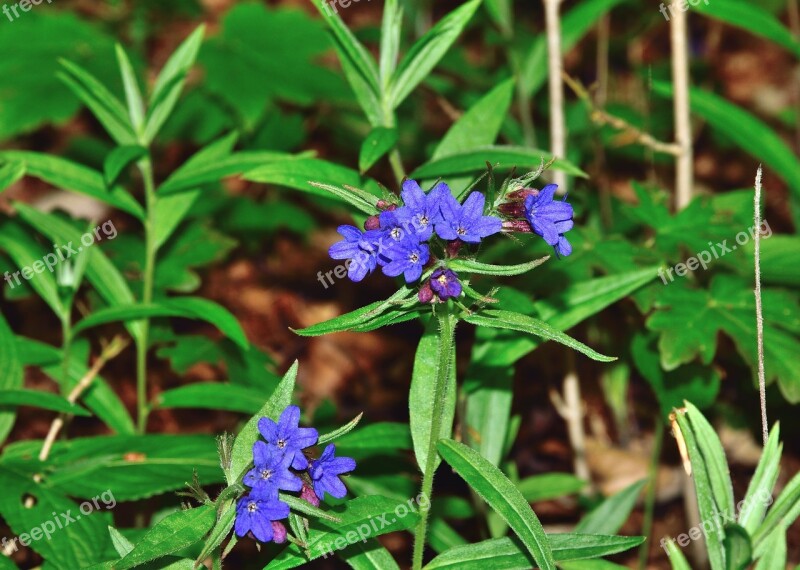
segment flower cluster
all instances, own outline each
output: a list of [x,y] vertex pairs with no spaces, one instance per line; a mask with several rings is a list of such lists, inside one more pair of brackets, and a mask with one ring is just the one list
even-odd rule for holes
[[238,500],[234,530],[239,537],[251,533],[259,542],[285,542],[287,533],[285,525],[281,521],[289,516],[289,506],[279,498],[279,491],[300,492],[300,497],[317,507],[327,493],[336,498],[343,498],[347,491],[339,476],[354,470],[357,465],[353,459],[346,457],[335,457],[335,448],[333,444],[328,445],[318,459],[308,459],[305,451],[319,442],[317,429],[299,427],[300,411],[297,406],[288,406],[281,414],[278,423],[266,417],[259,419],[258,428],[263,439],[256,442],[253,447],[254,468],[247,472],[242,482],[250,488],[250,492]]
[[497,209],[506,219],[485,213],[485,196],[474,190],[460,204],[446,183],[439,183],[426,194],[415,180],[405,180],[402,186],[401,205],[378,201],[380,213],[367,219],[363,230],[351,225],[339,226],[338,231],[344,239],[330,247],[329,254],[333,259],[346,260],[349,278],[357,283],[380,266],[385,276],[396,277],[402,274],[407,284],[419,281],[426,267],[435,267],[430,279],[421,284],[418,297],[421,302],[443,301],[461,296],[463,287],[456,273],[447,267],[446,260],[457,256],[462,245],[477,245],[485,238],[503,231],[537,233],[562,256],[570,255],[571,247],[564,235],[572,226],[573,209],[566,201],[553,201],[557,186],[551,184],[540,190],[524,189],[511,192]]

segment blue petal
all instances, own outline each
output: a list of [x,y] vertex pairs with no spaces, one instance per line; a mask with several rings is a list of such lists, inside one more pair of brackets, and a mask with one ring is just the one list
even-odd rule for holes
[[476,191],[472,191],[465,201],[462,208],[463,217],[467,219],[476,219],[483,215],[483,211],[485,203],[485,198],[483,194]]

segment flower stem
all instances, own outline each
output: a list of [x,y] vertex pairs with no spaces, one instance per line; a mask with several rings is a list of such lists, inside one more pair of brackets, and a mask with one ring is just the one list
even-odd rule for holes
[[433,406],[430,429],[430,436],[423,474],[421,494],[428,499],[428,508],[420,510],[420,520],[416,526],[413,554],[412,570],[418,570],[422,568],[432,494],[434,474],[437,464],[438,454],[436,445],[441,436],[442,422],[447,394],[450,372],[457,319],[447,310],[446,306],[440,306],[436,312],[436,317],[439,323],[439,337],[436,376],[433,395],[431,394]]
[[[145,254],[143,278],[142,303],[146,305],[152,302],[156,253],[155,234],[155,207],[157,199],[151,162],[149,157],[140,162],[139,166],[144,182],[146,205],[146,219],[144,224],[145,234]],[[148,414],[147,397],[147,359],[149,328],[149,319],[145,318],[141,321],[142,327],[140,336],[136,344],[137,352],[137,431],[145,434]]]

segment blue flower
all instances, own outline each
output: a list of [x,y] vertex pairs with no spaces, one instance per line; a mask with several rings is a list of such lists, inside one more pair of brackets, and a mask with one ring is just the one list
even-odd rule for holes
[[252,532],[256,539],[265,543],[273,540],[274,532],[272,521],[288,518],[289,508],[287,504],[279,500],[276,491],[273,495],[256,493],[252,493],[239,499],[236,510],[235,529],[236,534],[241,537],[245,536],[248,532]]
[[427,194],[422,190],[417,182],[413,180],[405,180],[401,194],[404,206],[395,211],[396,217],[407,226],[413,227],[417,238],[421,241],[428,241],[432,236],[434,225],[440,221],[442,216],[440,207],[443,197],[450,194],[450,188],[444,183],[439,183]]
[[305,469],[308,465],[307,460],[302,450],[315,445],[318,439],[318,433],[315,428],[299,428],[300,410],[298,406],[289,406],[282,412],[277,425],[272,419],[265,417],[261,418],[258,423],[258,429],[270,449],[289,456],[292,468],[300,470]]
[[404,240],[397,242],[391,242],[386,248],[382,250],[381,255],[385,262],[383,269],[384,274],[391,277],[396,277],[403,273],[406,283],[411,283],[418,280],[422,273],[423,266],[428,262],[430,255],[428,246],[411,240]]
[[302,487],[301,479],[288,470],[294,457],[268,445],[262,441],[258,441],[253,445],[254,468],[247,472],[243,479],[244,483],[260,494],[268,495],[279,490],[292,491],[300,491]]
[[572,247],[563,235],[573,227],[573,207],[566,201],[566,197],[561,201],[552,200],[558,185],[550,184],[534,195],[528,195],[525,201],[525,216],[534,232],[543,238],[545,242],[554,247],[559,255],[566,256],[571,255]]
[[324,451],[318,460],[311,461],[309,471],[313,484],[315,493],[320,499],[324,499],[324,494],[327,493],[336,498],[342,498],[347,494],[347,489],[339,478],[342,474],[353,471],[356,467],[356,462],[352,458],[346,457],[335,457],[335,444],[329,444]]
[[350,260],[348,268],[348,276],[353,282],[358,282],[375,269],[378,259],[378,245],[384,233],[378,230],[363,232],[353,225],[341,225],[337,230],[345,239],[329,247],[329,256],[334,259],[343,259]]
[[450,194],[443,195],[440,204],[442,219],[435,226],[436,233],[444,240],[459,240],[469,243],[479,243],[481,239],[500,232],[502,228],[502,222],[497,216],[483,216],[485,197],[480,192],[472,192],[462,205]]
[[430,286],[432,289],[442,301],[460,296],[462,292],[462,286],[458,279],[457,275],[453,270],[441,268],[434,271],[430,280]]

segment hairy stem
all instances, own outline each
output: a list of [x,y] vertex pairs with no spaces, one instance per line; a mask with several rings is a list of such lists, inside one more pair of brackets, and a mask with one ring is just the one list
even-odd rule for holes
[[[561,32],[559,11],[562,0],[544,0],[548,53],[550,109],[551,151],[552,155],[557,158],[566,158],[566,132],[564,110],[564,96],[562,75]],[[559,186],[559,193],[566,192],[566,174],[562,171],[555,171],[553,175],[554,183]]]
[[[149,157],[140,162],[139,166],[144,182],[146,203],[145,238],[145,254],[143,278],[142,303],[146,305],[152,303],[156,253],[155,234],[155,207],[157,199],[155,188],[152,165]],[[139,433],[145,433],[148,414],[147,389],[147,359],[149,328],[149,318],[142,319],[141,334],[137,342],[137,429]]]
[[422,495],[427,498],[429,505],[427,509],[420,509],[421,517],[415,531],[412,570],[418,570],[422,569],[430,508],[431,508],[434,473],[438,456],[436,445],[440,437],[444,407],[447,397],[448,381],[450,373],[451,359],[457,321],[455,317],[449,313],[445,307],[438,307],[442,309],[436,313],[439,325],[439,339],[437,361],[436,381],[432,395],[433,403],[433,413],[431,418],[430,437],[422,481]]
[[764,345],[763,316],[761,286],[760,257],[761,225],[762,225],[761,210],[762,169],[759,165],[755,182],[754,207],[754,217],[755,225],[754,238],[755,296],[758,351],[758,373],[763,445],[766,447],[769,435],[766,405],[766,384],[764,358]]

